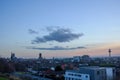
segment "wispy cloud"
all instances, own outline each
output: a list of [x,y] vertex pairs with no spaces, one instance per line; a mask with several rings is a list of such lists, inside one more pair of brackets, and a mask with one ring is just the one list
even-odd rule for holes
[[43,37],[37,37],[33,40],[32,41],[33,44],[38,43],[36,44],[41,43],[43,43],[51,41],[62,42],[69,42],[73,40],[77,39],[82,36],[83,36],[83,33],[73,33],[70,29],[56,28],[56,30],[55,30],[48,28],[46,29],[51,31],[49,33],[48,35],[44,35]]
[[38,32],[34,30],[30,29],[27,31],[31,34],[38,34]]
[[87,48],[83,46],[77,47],[73,47],[71,48],[58,46],[53,46],[55,47],[45,48],[33,47],[27,47],[25,48],[30,49],[43,50],[71,50],[79,49],[83,49]]

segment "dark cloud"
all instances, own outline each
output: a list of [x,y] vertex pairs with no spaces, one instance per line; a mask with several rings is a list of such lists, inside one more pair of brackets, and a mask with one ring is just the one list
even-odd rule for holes
[[[70,29],[66,29],[58,28],[56,30],[52,30],[52,28],[48,35],[46,35],[42,37],[37,37],[33,40],[32,41],[33,44],[38,43],[44,43],[50,41],[63,42],[69,42],[75,39],[77,39],[82,36],[83,36],[83,33],[78,34],[74,33],[72,33]],[[50,29],[49,27],[48,31]]]
[[32,47],[27,47],[27,49],[31,49],[42,50],[71,50],[80,49],[84,49],[87,48],[82,46],[80,47],[74,47],[70,48],[66,47],[67,48],[59,46],[53,46],[55,47],[48,48],[44,48]]
[[46,29],[48,32],[57,31],[55,30],[60,29],[60,26],[47,26]]
[[27,31],[31,34],[38,34],[38,32],[34,30],[30,29]]

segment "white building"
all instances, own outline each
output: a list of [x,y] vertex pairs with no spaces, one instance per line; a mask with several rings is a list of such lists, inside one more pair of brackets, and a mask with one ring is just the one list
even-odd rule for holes
[[115,80],[116,75],[115,74],[115,69],[111,67],[104,68],[106,69],[106,74],[107,80]]
[[82,74],[78,71],[73,70],[69,70],[65,72],[65,77],[64,75],[65,79],[66,80],[90,80],[90,78],[89,74]]

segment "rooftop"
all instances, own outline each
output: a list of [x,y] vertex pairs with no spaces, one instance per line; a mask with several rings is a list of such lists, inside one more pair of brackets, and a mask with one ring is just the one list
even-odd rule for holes
[[90,66],[86,67],[80,67],[82,70],[83,68],[86,69],[96,70],[101,69],[106,69],[104,67],[94,66]]

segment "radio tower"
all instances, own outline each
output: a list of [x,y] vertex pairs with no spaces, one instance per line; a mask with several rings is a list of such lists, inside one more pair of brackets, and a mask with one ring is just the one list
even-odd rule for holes
[[111,57],[111,51],[112,53],[111,49],[108,50],[109,56],[110,59]]

